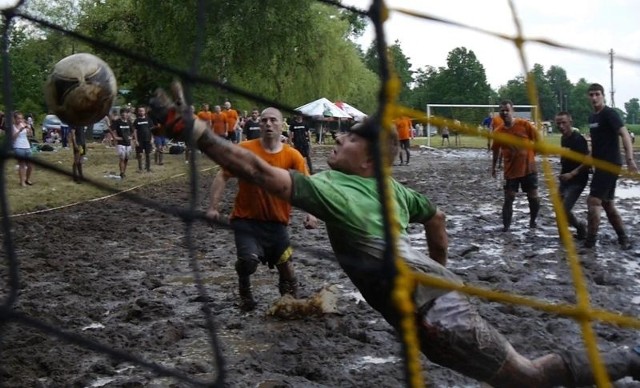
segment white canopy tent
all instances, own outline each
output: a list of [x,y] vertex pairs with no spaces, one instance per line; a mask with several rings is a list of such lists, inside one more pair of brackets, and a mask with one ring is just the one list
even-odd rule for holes
[[352,116],[334,104],[329,100],[325,98],[320,98],[320,99],[310,102],[295,109],[297,111],[322,123],[321,127],[318,130],[318,140],[321,144],[323,141],[323,134],[325,130],[325,121],[330,120],[337,120],[339,124],[343,119],[352,119]]
[[356,121],[363,121],[368,115],[359,110],[351,105],[345,102],[341,101],[336,101],[335,104],[337,106],[343,110],[347,113]]
[[325,98],[320,98],[320,99],[310,102],[295,109],[297,111],[307,116],[314,117],[326,117],[342,119],[343,118],[349,119],[353,117],[349,115],[349,114],[334,104],[329,100]]

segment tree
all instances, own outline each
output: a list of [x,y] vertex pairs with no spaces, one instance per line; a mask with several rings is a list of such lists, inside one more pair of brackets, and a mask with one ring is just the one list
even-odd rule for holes
[[636,124],[640,122],[640,104],[638,98],[633,98],[624,104],[627,115],[627,124]]
[[572,111],[570,103],[574,102],[570,97],[574,86],[568,79],[565,70],[559,66],[551,66],[546,73],[546,78],[551,89],[556,99],[557,106],[556,112],[563,111]]
[[[412,66],[409,59],[404,53],[398,40],[392,45],[388,47],[388,58],[390,66],[390,71],[393,71],[399,79],[401,88],[398,99],[401,104],[408,105],[410,101],[411,87],[413,80],[413,72],[411,69]],[[367,50],[364,57],[364,61],[367,68],[379,76],[381,75],[380,68],[379,56],[377,48],[377,42],[374,40]]]
[[592,108],[587,97],[588,93],[588,87],[591,84],[581,77],[575,85],[571,94],[570,104],[572,117],[574,126],[580,128],[584,131],[587,131],[587,124],[589,115],[592,113]]
[[535,64],[530,72],[535,83],[537,94],[539,113],[542,120],[552,120],[557,112],[558,106],[558,101],[555,94],[545,73],[543,65]]
[[[294,2],[279,0],[266,2],[254,0],[212,0],[206,14],[198,15],[204,19],[202,30],[196,31],[196,1],[170,2],[155,0],[112,0],[108,2],[93,1],[80,25],[80,29],[85,33],[123,48],[135,48],[136,53],[180,69],[192,69],[198,34],[202,37],[203,43],[195,69],[199,74],[291,106],[296,106],[322,96],[333,98],[352,97],[358,89],[361,101],[373,106],[377,83],[372,73],[362,64],[357,47],[348,38],[356,29],[351,19],[343,17],[338,9],[309,0]],[[131,97],[134,101],[146,101],[150,93],[159,85],[166,85],[173,76],[167,73],[151,71],[147,64],[125,58],[107,50],[101,50],[105,58],[114,68],[120,84],[132,90]],[[236,108],[249,110],[257,103],[243,97],[231,95],[223,89],[204,85],[198,85],[191,90],[194,101],[217,105],[230,98]],[[172,26],[169,34],[166,28],[167,24]],[[366,82],[356,86],[355,82]]]

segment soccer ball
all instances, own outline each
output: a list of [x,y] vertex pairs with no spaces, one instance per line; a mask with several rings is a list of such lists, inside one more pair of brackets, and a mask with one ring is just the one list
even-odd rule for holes
[[112,106],[117,93],[116,78],[108,64],[96,56],[88,53],[79,53],[64,58],[55,65],[45,85],[44,95],[47,105],[51,111],[67,124],[80,126],[93,124],[106,116]]

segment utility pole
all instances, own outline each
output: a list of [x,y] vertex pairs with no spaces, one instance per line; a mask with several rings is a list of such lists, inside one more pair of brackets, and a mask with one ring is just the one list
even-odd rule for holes
[[610,105],[611,107],[615,107],[615,103],[614,96],[615,92],[614,85],[614,75],[613,71],[614,65],[614,51],[615,50],[611,49],[609,55],[610,53],[610,90],[611,98]]

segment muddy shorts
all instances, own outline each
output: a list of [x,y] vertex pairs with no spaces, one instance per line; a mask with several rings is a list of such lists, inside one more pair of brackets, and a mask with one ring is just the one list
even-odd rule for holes
[[533,173],[523,177],[511,179],[507,179],[505,182],[504,187],[505,190],[510,191],[517,193],[520,187],[524,193],[538,188],[538,177],[537,173]]
[[231,219],[231,226],[234,231],[235,243],[237,251],[237,257],[241,260],[256,258],[271,268],[278,264],[284,263],[290,259],[292,255],[292,251],[286,225],[276,222],[269,222],[245,219]]
[[506,338],[480,316],[475,308],[471,305],[467,296],[453,290],[419,309],[417,317],[417,322],[421,345],[421,350],[430,361],[454,370],[480,381],[490,381],[506,361],[509,347]]
[[598,198],[603,201],[610,201],[614,200],[616,187],[618,178],[618,174],[613,174],[602,170],[596,169],[593,175],[590,187],[590,191],[589,195],[593,197]]

